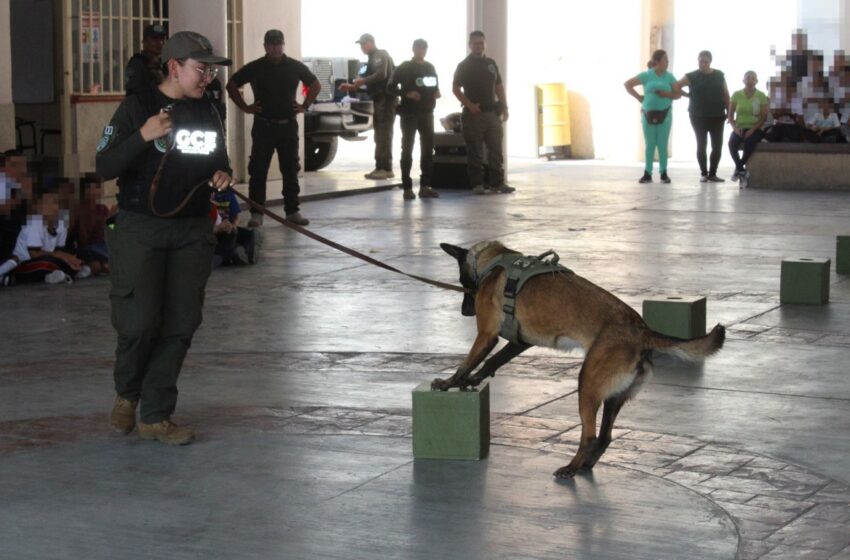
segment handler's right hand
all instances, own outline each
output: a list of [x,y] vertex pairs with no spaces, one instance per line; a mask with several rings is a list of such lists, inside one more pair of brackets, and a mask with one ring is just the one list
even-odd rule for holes
[[170,133],[172,129],[172,121],[169,112],[161,112],[150,117],[145,123],[140,130],[143,139],[147,142],[163,137]]

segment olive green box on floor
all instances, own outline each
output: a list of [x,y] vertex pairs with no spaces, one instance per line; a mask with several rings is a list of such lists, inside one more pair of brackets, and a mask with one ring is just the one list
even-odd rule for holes
[[850,274],[850,235],[846,236],[837,236],[836,245],[836,270],[837,274]]
[[689,339],[706,335],[706,297],[699,297],[670,296],[654,299],[644,300],[642,308],[643,317],[648,326],[655,331],[666,335],[684,339]]
[[828,303],[829,299],[829,285],[831,260],[827,258],[785,258],[781,264],[780,303],[820,305]]
[[490,438],[489,385],[485,380],[475,391],[461,391],[454,389],[447,391],[431,391],[430,382],[423,382],[412,391],[413,409],[413,454],[416,459],[455,459],[478,460],[487,456]]

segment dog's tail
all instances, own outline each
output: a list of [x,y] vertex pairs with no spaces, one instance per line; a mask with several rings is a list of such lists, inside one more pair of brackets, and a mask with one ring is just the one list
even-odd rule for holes
[[710,333],[703,336],[688,340],[669,336],[649,330],[645,341],[647,347],[660,352],[674,355],[683,359],[691,361],[699,361],[713,354],[722,348],[725,340],[725,329],[721,324],[717,324]]

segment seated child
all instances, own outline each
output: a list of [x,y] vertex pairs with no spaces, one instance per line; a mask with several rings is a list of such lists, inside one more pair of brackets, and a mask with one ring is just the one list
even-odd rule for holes
[[234,264],[255,264],[257,260],[255,241],[255,230],[246,228],[238,227],[240,209],[237,197],[230,189],[225,191],[216,191],[212,196],[214,231],[218,239],[215,251],[214,266]]
[[839,141],[842,136],[840,129],[841,124],[837,115],[834,111],[831,100],[824,100],[819,101],[815,110],[806,118],[806,132],[804,133],[807,141],[817,143],[834,143]]
[[18,236],[14,253],[20,264],[12,271],[18,282],[32,282],[43,281],[50,284],[71,283],[74,278],[80,279],[90,276],[91,270],[78,258],[64,250],[68,234],[67,225],[61,217],[59,197],[56,192],[40,192],[34,196],[34,210],[38,213],[28,216]]
[[12,284],[15,278],[11,273],[20,263],[14,253],[17,239],[26,216],[27,202],[31,195],[32,181],[28,173],[26,157],[21,152],[10,150],[0,155],[0,287]]
[[79,201],[75,209],[72,213],[75,219],[72,229],[76,245],[75,253],[83,262],[91,268],[93,274],[109,273],[109,254],[105,239],[105,231],[108,219],[113,214],[105,205],[98,203],[103,195],[103,184],[100,178],[92,174],[86,174],[80,180],[80,192]]

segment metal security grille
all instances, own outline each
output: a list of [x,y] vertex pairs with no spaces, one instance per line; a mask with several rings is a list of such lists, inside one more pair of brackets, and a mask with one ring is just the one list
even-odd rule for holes
[[74,94],[120,94],[124,92],[124,72],[126,63],[133,54],[141,49],[143,30],[147,24],[158,23],[168,26],[168,0],[71,0],[71,39],[73,70],[72,89]]
[[334,95],[333,65],[331,59],[313,59],[313,66],[312,70],[322,85],[322,89],[316,100],[327,101],[333,100]]

